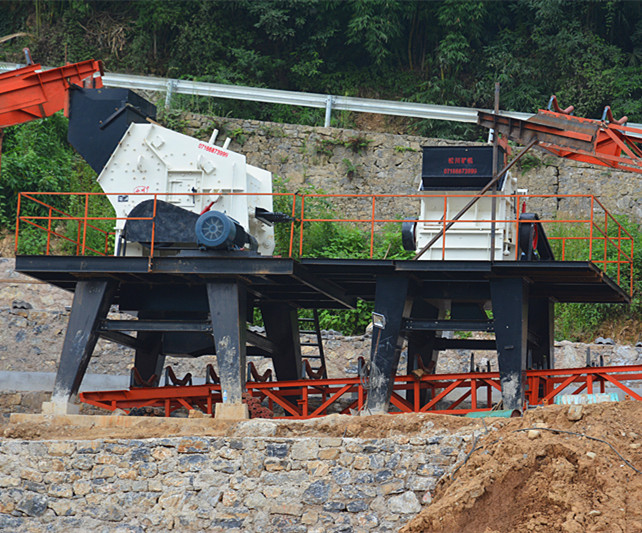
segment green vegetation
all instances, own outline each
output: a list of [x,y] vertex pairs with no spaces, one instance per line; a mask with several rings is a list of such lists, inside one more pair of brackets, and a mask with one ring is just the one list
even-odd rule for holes
[[[331,258],[369,258],[371,249],[370,224],[357,225],[350,223],[333,222],[344,215],[338,215],[328,198],[320,197],[307,197],[305,201],[305,219],[325,219],[323,222],[303,222],[303,253],[299,254],[301,223],[295,223],[293,256]],[[370,320],[373,308],[371,303],[359,301],[355,310],[322,310],[319,314],[320,324],[323,329],[335,329],[347,335],[363,334]],[[372,246],[372,257],[379,259],[410,259],[414,254],[403,249],[401,238],[401,224],[390,223],[376,229]],[[289,256],[290,234],[290,224],[279,224],[275,226],[276,255]],[[292,212],[292,196],[276,196],[274,210],[288,213]],[[274,192],[285,192],[287,183],[277,175],[274,180]],[[309,188],[300,192],[307,194],[325,194],[321,190]],[[296,216],[300,216],[300,198],[297,198]],[[301,316],[312,316],[304,313]]]
[[418,150],[414,148],[406,146],[405,146],[398,145],[394,147],[395,152],[399,153],[412,152],[417,152]]
[[342,162],[344,166],[346,175],[349,178],[353,178],[355,175],[357,170],[357,166],[350,160],[347,158],[343,158]]
[[[95,173],[67,142],[67,119],[59,113],[49,118],[7,128],[4,132],[2,162],[0,177],[0,229],[12,230],[15,224],[18,192],[102,192],[95,180]],[[60,220],[53,221],[51,230],[73,241],[85,242],[85,246],[104,252],[104,234],[89,226],[86,232],[81,228],[79,232],[77,221]],[[23,222],[20,232],[19,254],[40,254],[46,252],[47,232],[34,226],[34,223],[46,227],[46,222],[31,218],[31,224]],[[65,218],[84,215],[86,197],[73,195],[39,196],[32,196],[52,207],[52,214]],[[88,196],[89,212],[95,216],[114,216],[109,202],[103,197]],[[49,217],[49,209],[33,200],[23,199],[20,214],[35,217]],[[50,243],[51,248],[59,252],[75,252],[76,245],[62,237],[54,237]],[[91,225],[104,231],[110,231],[114,221],[95,221]]]
[[[640,2],[578,0],[573,2],[532,0],[481,1],[317,0],[196,0],[188,2],[157,0],[90,1],[78,0],[24,2],[7,0],[0,4],[0,36],[27,31],[28,37],[15,38],[0,46],[0,60],[23,61],[22,47],[30,46],[34,59],[44,64],[55,65],[92,58],[104,60],[107,70],[194,80],[341,95],[393,99],[428,103],[492,108],[494,81],[502,83],[501,108],[529,113],[546,104],[550,95],[555,93],[563,105],[575,104],[577,115],[599,117],[605,105],[611,105],[615,116],[628,115],[631,121],[642,122],[642,6]],[[175,95],[175,105],[208,114],[313,125],[323,124],[324,110]],[[475,125],[408,119],[406,128],[424,136],[477,139],[482,131]],[[345,126],[351,122],[350,114],[340,110],[332,117],[335,124]]]
[[[642,311],[642,288],[640,280],[642,273],[642,258],[638,255],[633,257],[633,296],[631,305],[568,303],[556,304],[556,319],[555,326],[557,340],[567,339],[577,341],[591,342],[598,336],[598,332],[610,324],[637,321]],[[579,237],[588,237],[589,233],[587,225],[570,226],[566,224],[546,225],[547,237],[565,237],[573,239],[565,241],[564,256],[565,260],[585,261],[589,259],[588,240],[578,240]],[[614,224],[610,223],[608,235],[612,242],[607,245],[606,261],[618,261],[618,255],[615,243],[619,233]],[[642,242],[642,231],[639,225],[621,216],[617,216],[618,221],[633,238],[634,242]],[[604,248],[601,240],[599,245],[594,245],[591,260],[603,269]],[[623,264],[620,274],[620,285],[626,289],[630,282],[630,273]],[[556,259],[562,259],[562,243],[558,240],[551,240]],[[606,271],[612,279],[617,280],[618,276],[617,264],[606,264]],[[622,241],[622,251],[630,250],[630,240]],[[601,234],[594,229],[594,238]],[[625,233],[621,233],[621,237],[625,237]],[[636,341],[637,338],[628,340]]]

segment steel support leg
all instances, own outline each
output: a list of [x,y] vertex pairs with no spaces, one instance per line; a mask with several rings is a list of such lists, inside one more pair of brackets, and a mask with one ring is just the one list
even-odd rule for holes
[[[245,390],[246,352],[246,289],[244,285],[234,281],[213,281],[207,283],[207,290],[220,380],[224,404],[237,407],[226,410],[227,414],[221,414],[222,417],[244,417],[241,412],[243,407],[247,408],[242,403],[242,395]],[[217,416],[219,416],[220,403],[217,407]],[[225,407],[220,412],[225,412]]]
[[277,380],[297,380],[302,378],[302,361],[297,311],[287,304],[277,303],[265,303],[260,307],[265,327],[267,338],[274,343],[277,348],[277,353],[271,354]]
[[522,412],[524,401],[524,382],[523,378],[526,368],[527,350],[528,314],[528,289],[527,282],[521,278],[511,278],[507,279],[491,279],[491,287],[492,309],[494,318],[499,370],[502,390],[502,396],[504,409],[516,409]]
[[383,329],[374,328],[371,351],[370,378],[369,377],[370,388],[368,394],[365,413],[370,414],[376,414],[387,413],[401,350],[401,328],[403,317],[409,313],[411,304],[408,298],[408,277],[381,276],[377,278],[375,298],[375,312],[381,314],[385,317],[386,323]]
[[153,382],[153,386],[159,386],[165,360],[165,355],[161,353],[163,333],[159,332],[151,332],[141,331],[137,333],[138,344],[135,353],[135,361],[134,365],[143,380],[148,381],[152,376],[156,376]]
[[[408,347],[407,370],[409,375],[414,370],[420,368],[417,358],[419,357],[424,368],[431,369],[433,374],[437,363],[439,353],[435,348],[436,331],[412,331],[407,333]],[[412,305],[411,318],[426,319],[436,319],[440,318],[439,309],[418,298]],[[426,402],[428,390],[425,389],[420,392],[420,400],[421,404]],[[406,396],[407,401],[414,402],[414,390],[408,390]]]
[[550,369],[554,368],[554,303],[547,298],[535,298],[531,297],[529,300],[529,328],[528,337],[533,340],[529,342],[529,355],[527,363],[528,368],[539,369]]
[[74,403],[97,341],[99,324],[107,315],[116,286],[114,282],[103,280],[79,281],[76,286],[69,320],[53,390],[51,402],[43,404],[43,411],[55,414],[65,414],[75,409],[70,405]]

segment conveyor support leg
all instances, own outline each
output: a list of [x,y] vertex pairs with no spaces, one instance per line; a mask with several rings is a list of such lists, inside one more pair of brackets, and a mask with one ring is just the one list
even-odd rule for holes
[[401,328],[404,315],[409,313],[411,303],[408,299],[408,277],[379,276],[376,283],[375,302],[375,313],[381,314],[385,317],[386,323],[383,329],[374,328],[371,349],[371,359],[369,383],[370,388],[368,392],[365,414],[387,414],[394,381],[394,377],[397,371],[401,349]]
[[302,378],[302,361],[297,313],[296,309],[286,304],[276,303],[265,303],[260,306],[267,338],[273,342],[277,348],[277,353],[271,354],[277,380],[298,380]]
[[148,381],[154,374],[156,377],[152,386],[159,386],[165,360],[165,356],[161,353],[162,341],[162,333],[158,332],[153,332],[139,331],[137,334],[137,347],[135,351],[135,361],[134,365],[143,380]]
[[245,389],[246,375],[246,290],[245,286],[235,281],[212,281],[207,283],[207,290],[220,380],[223,399],[223,404],[217,404],[216,416],[222,418],[248,418],[247,406],[242,403],[242,394]]

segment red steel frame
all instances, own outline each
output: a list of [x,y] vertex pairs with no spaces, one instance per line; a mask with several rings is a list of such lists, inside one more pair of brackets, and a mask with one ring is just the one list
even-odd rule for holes
[[102,82],[103,66],[101,61],[90,60],[67,65],[43,71],[41,65],[34,64],[18,69],[0,74],[0,128],[27,122],[34,119],[47,117],[66,107],[67,91],[71,84],[79,84],[90,77],[92,87],[99,88],[103,86]]
[[[115,233],[98,228],[93,222],[104,220],[115,221],[123,218],[89,216],[89,204],[91,198],[112,196],[117,193],[44,193],[24,192],[19,194],[16,227],[15,252],[19,252],[20,225],[28,224],[46,232],[47,236],[45,254],[50,255],[53,236],[76,244],[76,255],[96,254],[108,255],[110,242]],[[324,222],[368,224],[370,232],[370,258],[374,256],[375,229],[381,224],[392,223],[400,224],[405,220],[376,217],[377,202],[393,199],[403,201],[416,200],[428,197],[444,198],[444,216],[438,220],[419,220],[418,223],[433,223],[445,226],[452,221],[447,218],[447,197],[474,198],[478,194],[438,195],[353,194],[349,195],[275,193],[226,193],[230,195],[246,195],[256,196],[270,194],[276,197],[289,197],[292,204],[288,256],[304,256],[304,236],[306,224]],[[629,295],[633,290],[633,238],[623,226],[609,213],[601,202],[592,195],[497,195],[498,197],[512,199],[515,203],[517,213],[521,212],[521,206],[529,199],[583,200],[590,205],[586,217],[574,219],[541,219],[540,224],[576,225],[583,229],[585,235],[557,236],[548,235],[550,241],[561,243],[561,261],[567,260],[567,248],[572,242],[583,241],[588,244],[588,253],[583,257],[576,257],[572,259],[591,261],[613,277],[619,285],[628,277]],[[316,218],[306,216],[306,205],[315,200],[327,198],[348,201],[365,200],[371,205],[370,216],[365,218]],[[40,197],[55,197],[72,195],[84,197],[84,215],[73,216],[44,202]],[[76,222],[78,227],[76,240],[55,231],[54,222]],[[99,232],[102,236],[104,244],[100,250],[89,246],[87,242],[88,230]],[[32,202],[47,210],[47,214],[39,216],[24,214],[26,202]],[[165,198],[169,193],[127,193],[146,197],[153,196],[154,200]],[[518,236],[520,219],[496,220],[493,222],[515,224]],[[154,240],[155,224],[152,224],[152,242],[150,252],[150,264],[154,253]],[[479,222],[471,219],[458,219],[455,223]],[[442,239],[442,258],[445,257],[446,240]],[[295,251],[294,240],[298,231],[298,250]],[[152,220],[154,216],[135,218],[139,220]],[[490,225],[492,220],[484,220]],[[520,247],[516,246],[516,255]]]
[[[492,410],[492,390],[501,391],[498,371],[472,373],[424,375],[420,379],[412,375],[396,376],[391,399],[392,413],[426,412],[448,414],[460,414]],[[368,390],[359,377],[349,378],[268,382],[247,382],[247,391],[261,400],[267,398],[271,409],[278,404],[290,419],[310,419],[326,415],[330,407],[348,394],[355,396],[349,404],[335,407],[334,411],[343,414],[355,414],[364,409]],[[526,370],[525,407],[551,404],[557,394],[593,393],[597,388],[603,393],[607,384],[620,389],[628,398],[642,401],[642,397],[625,383],[633,381],[642,384],[642,365],[628,366],[595,367],[548,370]],[[189,409],[198,408],[209,415],[213,414],[214,405],[222,401],[220,385],[209,384],[189,386],[171,386],[114,391],[82,392],[80,398],[82,402],[112,411],[118,408],[125,410],[149,406],[163,409],[166,417],[180,407]],[[413,391],[410,402],[401,395],[406,391]],[[427,391],[427,401],[421,402],[421,391]],[[470,400],[470,408],[460,407],[465,400]],[[450,402],[445,407],[439,402]],[[459,394],[454,400],[452,394]]]

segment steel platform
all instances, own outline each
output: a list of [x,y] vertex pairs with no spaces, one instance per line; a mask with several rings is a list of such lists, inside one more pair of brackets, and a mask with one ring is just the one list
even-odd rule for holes
[[[629,295],[591,262],[560,262],[410,261],[351,259],[295,259],[231,254],[227,256],[141,257],[16,256],[16,271],[75,293],[52,400],[64,404],[75,398],[99,336],[136,349],[135,367],[144,380],[158,383],[166,355],[196,356],[216,353],[224,403],[240,403],[245,388],[246,354],[261,354],[272,358],[278,381],[302,378],[302,363],[296,309],[352,309],[359,299],[374,303],[374,311],[386,317],[386,324],[373,337],[370,360],[371,387],[367,399],[369,412],[388,412],[403,339],[408,341],[408,371],[435,363],[439,350],[449,348],[472,349],[497,349],[504,404],[507,409],[522,409],[524,402],[524,371],[528,368],[553,368],[553,303],[558,302],[629,303]],[[439,331],[494,331],[495,340],[443,338]],[[255,309],[261,310],[265,326],[265,336],[246,330]],[[107,320],[107,311],[116,303],[121,311],[136,313],[137,320]]]
[[154,258],[151,265],[147,257],[34,256],[17,256],[15,271],[73,292],[78,281],[92,279],[109,279],[117,281],[120,289],[115,295],[114,303],[118,303],[124,290],[141,285],[149,286],[202,287],[211,279],[231,279],[247,283],[249,292],[261,299],[285,301],[302,308],[352,308],[358,298],[368,301],[374,301],[377,276],[396,275],[409,278],[421,284],[423,296],[430,298],[450,298],[468,300],[486,300],[490,298],[489,280],[495,278],[522,278],[527,280],[532,293],[560,302],[630,303],[630,295],[592,263],[567,261],[533,262],[507,261],[502,262],[478,261],[410,261],[358,259],[295,259],[270,257],[218,258],[204,257]]

